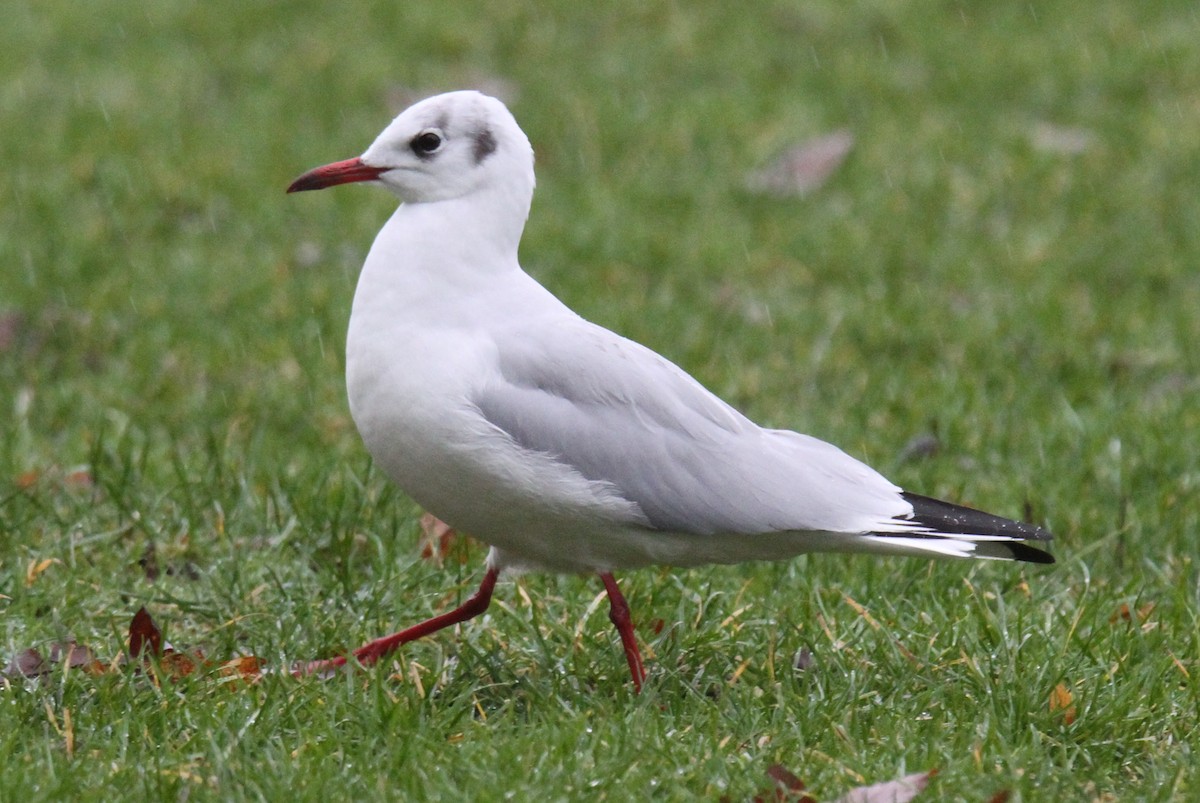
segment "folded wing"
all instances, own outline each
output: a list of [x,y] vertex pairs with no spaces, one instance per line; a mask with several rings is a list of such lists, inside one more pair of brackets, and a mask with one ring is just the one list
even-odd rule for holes
[[696,534],[801,531],[867,533],[912,510],[893,483],[832,445],[798,433],[760,428],[701,386],[678,367],[643,346],[575,318],[558,333],[543,333],[535,338],[508,331],[497,340],[501,378],[480,389],[475,401],[485,417],[525,448],[547,453],[587,478],[608,483],[639,506],[655,529]]

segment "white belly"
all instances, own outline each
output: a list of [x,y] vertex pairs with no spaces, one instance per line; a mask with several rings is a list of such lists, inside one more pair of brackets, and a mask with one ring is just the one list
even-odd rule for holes
[[[413,357],[382,353],[375,344],[395,340],[359,340],[352,325],[348,346],[347,377],[351,413],[367,448],[384,472],[423,508],[449,524],[497,548],[512,565],[563,571],[601,571],[656,562],[656,557],[646,553],[644,515],[607,483],[592,481],[548,455],[524,449],[486,419],[470,401],[471,387],[463,377],[489,377],[488,355],[467,337],[455,345],[450,333],[413,333],[405,352]],[[422,339],[441,338],[425,345],[445,357],[439,360],[422,359]]]

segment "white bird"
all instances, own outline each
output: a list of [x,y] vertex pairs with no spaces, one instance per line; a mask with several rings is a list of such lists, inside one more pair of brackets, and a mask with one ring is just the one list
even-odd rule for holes
[[[369,453],[390,477],[429,513],[491,545],[483,582],[475,595],[453,611],[359,648],[353,656],[369,664],[405,643],[485,611],[500,573],[507,569],[598,573],[604,583],[636,689],[646,677],[627,607],[611,572],[654,564],[683,566],[782,558],[819,551],[990,558],[1053,564],[1054,557],[1021,541],[1050,539],[1045,529],[906,492],[835,446],[796,432],[760,428],[661,355],[578,316],[521,269],[517,252],[535,186],[532,146],[503,102],[472,90],[429,97],[399,114],[361,156],[310,170],[290,184],[289,193],[360,181],[381,185],[403,202],[375,238],[357,284],[347,338],[347,383],[351,412]],[[314,672],[346,663],[341,657],[308,666]]]

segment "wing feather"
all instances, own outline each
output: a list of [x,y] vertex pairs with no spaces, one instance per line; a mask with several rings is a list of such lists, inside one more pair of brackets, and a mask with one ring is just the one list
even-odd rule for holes
[[645,347],[575,317],[558,337],[552,332],[533,337],[510,329],[496,338],[500,375],[478,391],[474,400],[485,417],[523,447],[548,454],[591,480],[607,482],[640,508],[655,529],[697,534],[799,531],[867,532],[896,517],[912,513],[896,486],[871,469],[830,444],[793,432],[760,428],[703,387],[680,368]]

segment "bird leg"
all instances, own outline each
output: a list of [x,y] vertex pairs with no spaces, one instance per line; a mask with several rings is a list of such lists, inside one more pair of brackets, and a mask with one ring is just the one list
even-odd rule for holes
[[[497,568],[488,568],[479,589],[461,605],[453,610],[439,615],[394,634],[371,641],[353,652],[353,657],[365,665],[370,665],[394,651],[401,645],[433,633],[446,627],[466,621],[481,614],[488,608],[499,574]],[[318,674],[344,666],[348,660],[345,655],[331,659],[312,662],[300,668],[295,674],[300,675]]]
[[609,617],[619,633],[630,670],[636,693],[640,693],[646,674],[638,646],[636,642],[628,604],[620,591],[612,574],[607,571],[599,575],[603,582],[610,601],[610,610]]

